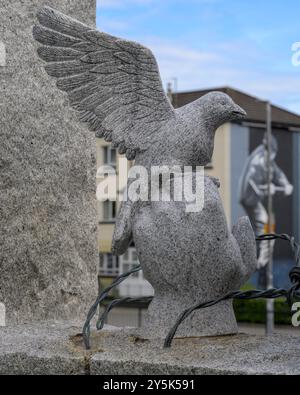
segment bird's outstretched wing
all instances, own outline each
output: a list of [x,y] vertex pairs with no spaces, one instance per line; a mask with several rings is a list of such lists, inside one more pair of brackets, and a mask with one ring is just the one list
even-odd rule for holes
[[97,137],[103,137],[122,153],[125,153],[128,159],[134,159],[137,152],[147,149],[164,123],[174,117],[174,110],[163,89],[156,60],[150,50],[136,43],[114,37],[87,26],[49,7],[44,7],[37,14],[39,23],[33,29],[34,38],[44,46],[38,48],[38,55],[48,63],[45,67],[48,74],[58,79],[57,84],[58,88],[68,93],[71,106],[80,112],[80,120],[88,123],[91,130],[95,132]]

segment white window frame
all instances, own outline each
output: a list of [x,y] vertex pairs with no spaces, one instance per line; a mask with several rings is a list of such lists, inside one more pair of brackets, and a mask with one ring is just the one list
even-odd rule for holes
[[[117,151],[116,149],[111,147],[112,146],[104,146],[103,149],[103,159],[104,165],[106,165],[111,166],[115,168],[116,166],[117,155]],[[112,152],[114,152],[115,160],[112,160]],[[106,156],[106,161],[105,159]]]
[[[124,281],[119,285],[119,295],[122,297],[136,297],[149,296],[154,294],[153,288],[148,281],[144,278],[142,270],[140,270],[130,276]],[[119,257],[119,266],[120,274],[124,274],[130,270],[135,266],[139,265],[139,261],[136,254],[136,250],[134,247],[130,247],[126,252],[126,253]]]
[[[117,206],[115,201],[113,201],[107,200],[103,202],[103,218],[104,222],[114,222],[116,219]],[[108,209],[106,214],[106,212],[106,205],[108,205]]]
[[[134,247],[130,247],[120,258],[120,273],[125,273],[131,270],[136,266],[140,265],[137,255],[136,250]],[[138,280],[136,279],[144,280],[143,272],[140,269],[140,271],[133,273],[130,277],[131,280],[132,279]]]
[[120,272],[119,269],[119,264],[118,257],[111,254],[112,253],[108,253],[106,254],[101,254],[100,259],[100,271],[99,269],[100,276],[105,276],[114,277],[118,276]]

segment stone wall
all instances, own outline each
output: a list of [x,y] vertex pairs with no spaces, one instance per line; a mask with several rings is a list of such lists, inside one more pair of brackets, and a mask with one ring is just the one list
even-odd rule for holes
[[0,301],[6,305],[7,324],[42,319],[76,318],[83,319],[87,308],[91,303],[97,290],[96,202],[95,193],[95,138],[83,124],[78,123],[74,112],[69,109],[66,96],[56,88],[53,80],[47,76],[36,54],[36,43],[32,37],[32,27],[36,20],[36,12],[45,3],[87,24],[95,25],[96,0],[0,0],[0,41],[5,44],[6,58],[5,65],[0,66],[1,89],[0,108],[1,135],[0,154],[0,211],[1,224],[0,231]]

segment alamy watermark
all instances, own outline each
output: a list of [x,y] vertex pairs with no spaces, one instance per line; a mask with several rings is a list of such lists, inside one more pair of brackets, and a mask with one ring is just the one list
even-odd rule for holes
[[[107,201],[128,201],[135,202],[139,201],[146,202],[172,202],[185,202],[186,212],[201,212],[204,206],[204,167],[198,166],[194,168],[190,166],[180,167],[182,166],[152,166],[150,170],[142,166],[136,165],[127,170],[127,160],[124,158],[119,158],[118,168],[119,172],[118,177],[114,167],[110,166],[102,166],[97,169],[97,178],[98,182],[97,189],[97,200],[102,202]],[[128,186],[122,190],[122,185],[126,185],[126,179],[129,179]]]
[[4,43],[0,41],[0,67],[4,67],[6,64],[6,48]]
[[296,67],[300,67],[300,42],[295,42],[294,44],[293,42],[291,49],[293,53],[292,58],[292,65]]
[[295,327],[299,327],[300,325],[300,302],[297,302],[293,304],[292,308],[292,312],[294,313],[292,317],[292,325]]

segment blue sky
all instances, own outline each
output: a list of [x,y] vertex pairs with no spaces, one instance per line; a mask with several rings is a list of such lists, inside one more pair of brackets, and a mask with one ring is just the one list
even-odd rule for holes
[[300,42],[300,0],[150,0],[98,0],[97,11],[97,26],[102,31],[142,43],[150,48],[156,56],[160,69],[164,85],[173,78],[178,77],[178,91],[227,86],[231,86],[275,103],[300,114],[300,68],[292,65],[292,52],[291,47],[294,42]]

